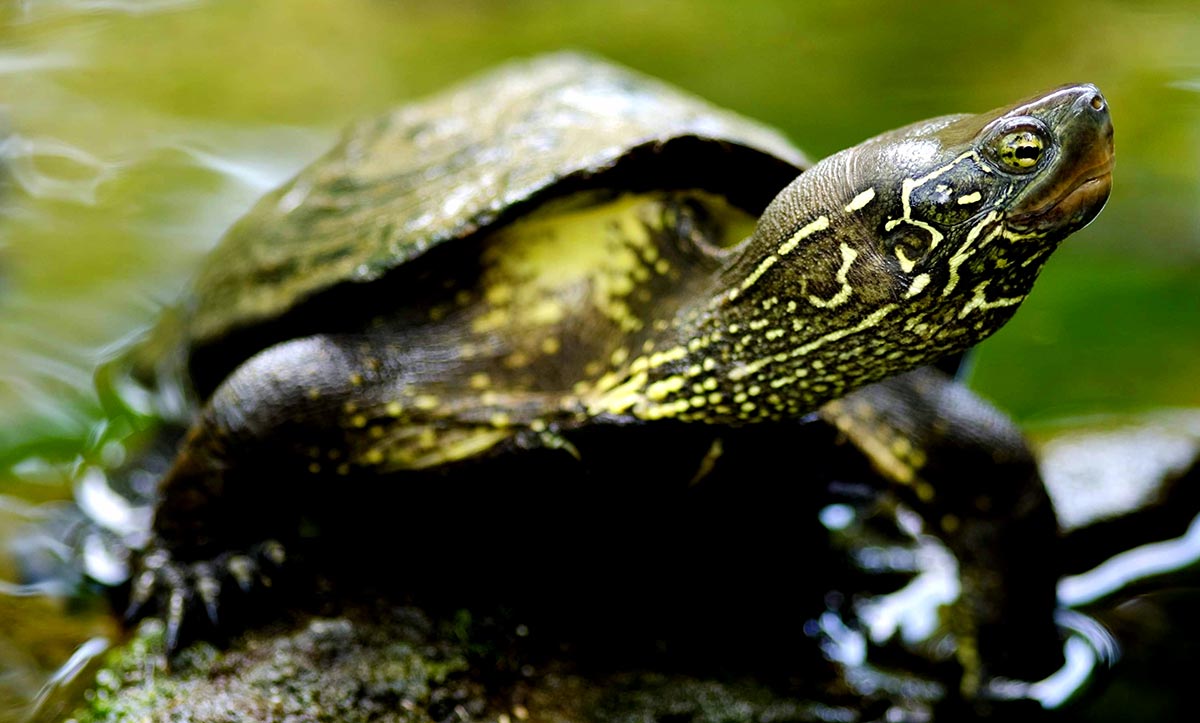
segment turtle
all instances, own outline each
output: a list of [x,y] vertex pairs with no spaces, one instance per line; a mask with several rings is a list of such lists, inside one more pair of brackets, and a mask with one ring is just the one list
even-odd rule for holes
[[1022,583],[1022,567],[1054,533],[1054,519],[1028,448],[1004,417],[930,366],[987,338],[1013,315],[1056,246],[1097,216],[1109,194],[1113,154],[1108,102],[1093,84],[1067,85],[988,112],[937,117],[884,133],[813,164],[779,132],[608,61],[574,53],[520,60],[351,128],[335,148],[264,198],[226,233],[176,307],[123,362],[187,431],[157,484],[150,541],[134,555],[128,594],[130,620],[160,611],[173,649],[190,618],[218,620],[226,600],[287,563],[297,522],[287,503],[301,485],[331,498],[364,481],[411,490],[475,478],[501,496],[512,475],[544,478],[548,487],[585,480],[630,497],[693,487],[712,475],[752,474],[729,462],[727,439],[751,445],[754,472],[790,484],[778,470],[801,467],[786,440],[806,425],[824,425],[862,451],[963,559],[964,595],[976,612],[960,658],[979,657],[975,647],[1013,648],[1017,621],[1044,620],[1036,635],[1052,638],[1053,584]]

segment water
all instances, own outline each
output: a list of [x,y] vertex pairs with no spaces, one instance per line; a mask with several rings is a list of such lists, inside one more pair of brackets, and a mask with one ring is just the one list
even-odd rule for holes
[[[589,50],[670,81],[709,99],[779,127],[816,158],[882,130],[933,114],[989,108],[1068,81],[1095,81],[1110,101],[1116,128],[1117,162],[1112,199],[1096,224],[1068,240],[1013,323],[980,347],[972,378],[973,386],[1029,425],[1067,416],[1200,405],[1200,59],[1200,14],[1192,0],[1136,4],[1075,0],[934,6],[885,2],[706,2],[601,0],[492,3],[476,0],[383,3],[360,0],[0,0],[0,446],[0,496],[18,503],[68,497],[67,467],[100,412],[92,391],[92,368],[114,345],[136,333],[175,297],[197,260],[256,198],[322,152],[346,122],[430,91],[508,58],[563,48]],[[35,512],[23,509],[0,516],[0,541]],[[53,668],[54,655],[38,655],[39,662],[19,664],[25,681]],[[26,681],[0,696],[0,706],[28,694]]]

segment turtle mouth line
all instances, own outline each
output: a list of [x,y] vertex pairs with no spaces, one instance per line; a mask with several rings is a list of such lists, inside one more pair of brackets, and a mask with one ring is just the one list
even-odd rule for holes
[[1053,206],[1047,212],[1061,219],[1068,215],[1062,212],[1069,211],[1071,217],[1081,212],[1090,214],[1088,221],[1100,211],[1109,194],[1111,186],[1111,170],[1088,177],[1078,184]]
[[1081,228],[1095,218],[1106,203],[1111,187],[1111,166],[1100,172],[1087,175],[1051,204],[1022,215],[1019,219],[1014,220],[1012,225],[1023,230],[1043,230],[1062,229],[1072,232]]
[[1087,178],[1078,185],[1075,190],[1068,194],[1068,198],[1069,196],[1084,190],[1090,185],[1099,183],[1103,181],[1107,184],[1111,179],[1111,172],[1107,172],[1102,174],[1097,175]]

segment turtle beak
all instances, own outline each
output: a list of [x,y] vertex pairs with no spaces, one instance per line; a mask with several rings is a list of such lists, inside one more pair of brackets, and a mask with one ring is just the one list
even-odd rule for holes
[[1113,127],[1107,101],[1094,85],[1083,84],[1063,87],[1044,96],[1029,108],[1029,114],[1043,117],[1055,131],[1059,145],[1059,152],[1054,164],[1043,180],[1031,185],[1025,195],[1043,200],[1038,206],[1010,215],[1009,224],[1013,229],[1055,233],[1061,237],[1080,229],[1092,221],[1104,206],[1110,192],[1114,160]]

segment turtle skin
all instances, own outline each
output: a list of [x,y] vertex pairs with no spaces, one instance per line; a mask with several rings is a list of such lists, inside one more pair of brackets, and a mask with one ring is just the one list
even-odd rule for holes
[[1056,662],[1057,636],[1053,625],[1054,517],[1029,450],[1010,422],[927,365],[964,350],[999,328],[1015,311],[1057,243],[1095,218],[1108,194],[1112,130],[1104,99],[1092,85],[1067,86],[985,114],[930,119],[869,140],[812,166],[775,132],[663,85],[595,59],[557,55],[506,68],[353,129],[336,149],[263,201],[225,236],[177,311],[127,360],[133,374],[165,398],[191,400],[176,420],[187,427],[177,458],[159,482],[151,545],[136,555],[129,617],[161,612],[174,649],[199,609],[215,625],[230,597],[274,579],[320,500],[385,486],[416,502],[424,488],[457,489],[484,510],[519,479],[550,501],[563,485],[587,488],[612,514],[661,509],[706,480],[779,477],[779,484],[805,484],[802,471],[823,454],[819,446],[796,458],[782,439],[818,426],[850,444],[961,560],[959,658],[970,677]]

